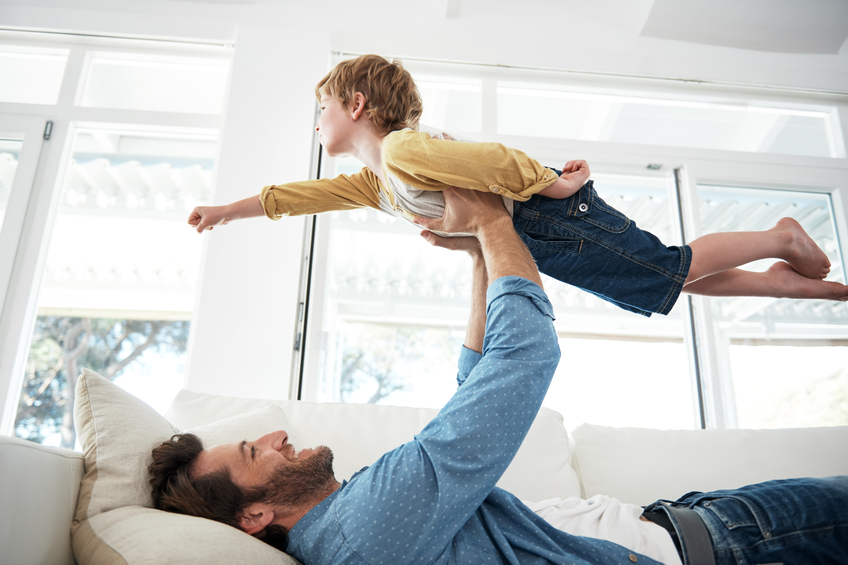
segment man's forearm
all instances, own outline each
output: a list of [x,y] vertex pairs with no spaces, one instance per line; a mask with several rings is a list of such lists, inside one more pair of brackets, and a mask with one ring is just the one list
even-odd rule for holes
[[494,221],[482,223],[476,234],[481,244],[490,282],[505,276],[516,276],[525,278],[534,282],[541,287],[542,283],[537,267],[530,253],[515,231],[511,219],[504,213],[503,216]]
[[486,298],[488,283],[487,267],[482,254],[479,250],[472,254],[473,270],[471,305],[471,311],[467,327],[466,336],[464,344],[466,348],[482,353],[485,332],[486,316]]

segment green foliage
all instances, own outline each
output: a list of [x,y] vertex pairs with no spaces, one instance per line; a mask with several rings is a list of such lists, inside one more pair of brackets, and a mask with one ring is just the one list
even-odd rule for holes
[[16,435],[37,442],[42,442],[49,436],[61,432],[63,447],[73,447],[75,435],[72,416],[74,391],[80,368],[87,367],[112,381],[131,365],[143,365],[145,361],[142,355],[145,351],[183,353],[186,349],[189,327],[188,321],[159,321],[101,318],[87,318],[60,316],[39,316],[36,322],[25,374],[16,422]]
[[357,401],[374,404],[390,402],[394,393],[408,390],[412,373],[430,370],[434,360],[449,359],[459,346],[458,340],[452,337],[449,329],[415,326],[402,326],[362,323],[346,324],[340,344],[342,365],[339,384],[340,398],[343,402]]

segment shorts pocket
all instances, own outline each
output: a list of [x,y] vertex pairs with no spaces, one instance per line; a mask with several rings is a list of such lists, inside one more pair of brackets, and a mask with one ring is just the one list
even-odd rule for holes
[[565,238],[553,236],[546,234],[534,233],[525,231],[521,234],[521,238],[530,251],[535,258],[534,250],[537,250],[550,253],[564,253],[576,255],[580,253],[583,243],[583,239],[573,238]]
[[583,215],[578,214],[579,219],[611,233],[621,233],[627,230],[630,225],[630,219],[622,213],[606,203],[597,193],[594,189],[592,189],[590,209],[587,214]]

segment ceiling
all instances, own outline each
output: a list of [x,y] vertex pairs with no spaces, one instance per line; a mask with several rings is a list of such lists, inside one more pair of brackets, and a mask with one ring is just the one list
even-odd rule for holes
[[641,36],[668,39],[735,48],[781,53],[818,54],[838,54],[848,38],[848,1],[844,0],[744,0],[654,0],[649,16],[641,32]]

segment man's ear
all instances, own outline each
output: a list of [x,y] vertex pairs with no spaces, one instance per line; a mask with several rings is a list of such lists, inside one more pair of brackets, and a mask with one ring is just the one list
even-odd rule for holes
[[353,97],[350,103],[350,108],[351,114],[354,120],[359,119],[364,113],[366,108],[367,102],[365,95],[360,92],[356,92]]
[[251,535],[255,535],[265,529],[274,519],[274,513],[271,506],[261,503],[253,503],[243,511],[242,515],[239,519],[239,525],[242,530]]

